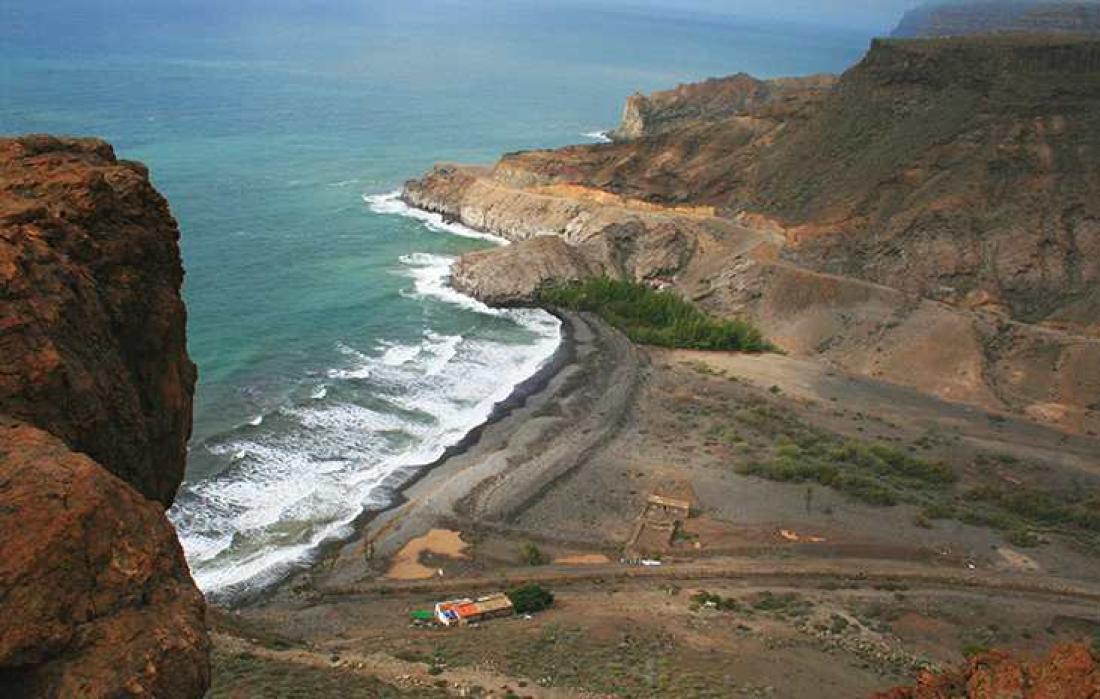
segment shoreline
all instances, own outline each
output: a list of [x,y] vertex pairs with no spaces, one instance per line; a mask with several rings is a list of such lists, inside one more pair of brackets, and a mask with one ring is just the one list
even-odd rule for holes
[[386,477],[379,486],[379,491],[387,501],[381,508],[366,510],[348,525],[352,531],[346,536],[338,536],[321,543],[307,560],[297,565],[276,581],[237,593],[207,594],[207,602],[224,610],[231,611],[264,603],[295,584],[301,578],[323,568],[346,547],[362,541],[370,525],[377,520],[405,506],[409,501],[408,492],[433,472],[452,460],[467,453],[477,446],[486,430],[499,424],[528,403],[530,399],[545,391],[552,380],[575,361],[576,355],[574,339],[576,315],[571,312],[550,308],[540,308],[558,318],[561,323],[559,344],[551,358],[532,375],[514,386],[508,396],[494,405],[488,417],[465,434],[462,439],[446,448],[441,456],[429,463],[399,470]]
[[218,606],[228,610],[297,604],[302,598],[384,576],[391,558],[410,540],[437,528],[456,529],[465,534],[490,531],[530,508],[545,493],[591,457],[593,450],[616,434],[631,405],[647,361],[625,337],[596,318],[555,309],[565,328],[558,352],[540,371],[519,385],[494,410],[491,418],[476,428],[437,461],[418,470],[395,486],[388,506],[368,512],[356,521],[354,533],[324,545],[312,562],[265,589],[231,600],[218,602]]

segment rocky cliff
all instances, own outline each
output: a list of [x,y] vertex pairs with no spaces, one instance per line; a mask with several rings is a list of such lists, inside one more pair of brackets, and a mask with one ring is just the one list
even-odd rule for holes
[[183,273],[177,245],[178,229],[165,201],[151,185],[143,165],[117,161],[110,146],[100,141],[31,137],[0,142],[0,275],[0,411],[60,437],[75,450],[84,452],[147,496],[169,506],[183,475],[186,444],[190,434],[195,368],[187,356],[185,344],[185,309],[179,294]]
[[894,37],[903,38],[960,36],[985,33],[1011,32],[1100,33],[1100,5],[1095,2],[1037,0],[992,0],[963,2],[949,1],[928,3],[907,12],[893,33]]
[[[679,102],[701,101],[678,111],[698,114],[656,134],[607,145],[508,154],[493,169],[446,167],[406,186],[407,200],[517,241],[553,233],[585,255],[593,268],[624,276],[672,279],[681,292],[715,313],[750,316],[787,351],[823,358],[848,370],[902,383],[954,400],[1021,413],[1073,429],[1100,430],[1100,319],[1100,42],[1073,37],[1013,37],[874,42],[867,56],[828,89],[811,80],[803,94],[762,106],[754,91],[726,91],[733,116],[712,105],[721,89],[677,90]],[[467,273],[457,280],[468,289],[490,288]],[[492,267],[482,258],[483,277]]]
[[185,349],[185,312],[179,293],[182,277],[176,224],[142,166],[116,160],[110,146],[100,141],[30,137],[0,140],[0,529],[4,539],[0,562],[0,695],[16,697],[200,697],[210,681],[204,600],[192,580],[175,534],[164,513],[183,475],[195,373]]

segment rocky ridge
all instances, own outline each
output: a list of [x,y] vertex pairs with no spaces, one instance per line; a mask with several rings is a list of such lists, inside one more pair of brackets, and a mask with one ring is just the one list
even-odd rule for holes
[[195,369],[187,355],[177,225],[142,165],[117,160],[110,146],[102,141],[33,136],[0,140],[0,530],[5,533],[0,568],[0,695],[15,697],[201,697],[209,684],[209,649],[203,597],[192,580],[175,532],[165,515],[183,475],[186,444],[190,431]]
[[[441,167],[406,186],[405,200],[523,244],[536,235],[555,234],[588,260],[569,267],[574,275],[587,270],[633,278],[672,280],[681,293],[717,314],[748,316],[788,352],[819,357],[849,371],[908,385],[948,399],[1021,414],[1073,430],[1100,430],[1100,269],[1094,264],[1100,244],[1100,141],[1100,43],[1077,38],[1008,37],[933,41],[880,41],[821,98],[786,101],[799,109],[738,112],[734,117],[700,118],[664,132],[614,144],[508,154],[492,168]],[[508,297],[485,252],[476,266],[458,264],[455,284],[475,294],[492,287],[494,302]],[[527,298],[543,277],[525,277],[511,291],[515,301]],[[719,97],[701,87],[689,93],[707,104]],[[495,252],[516,258],[522,249]]]

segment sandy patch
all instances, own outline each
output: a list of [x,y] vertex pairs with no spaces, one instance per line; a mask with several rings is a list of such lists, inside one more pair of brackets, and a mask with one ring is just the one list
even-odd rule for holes
[[425,566],[419,560],[422,553],[430,553],[455,558],[466,558],[464,551],[468,546],[461,540],[460,532],[441,529],[432,529],[426,535],[410,540],[396,555],[386,575],[389,579],[404,580],[417,580],[430,579],[436,575],[436,569]]
[[611,562],[607,556],[600,554],[578,554],[557,558],[552,562],[557,565],[598,565],[607,564]]

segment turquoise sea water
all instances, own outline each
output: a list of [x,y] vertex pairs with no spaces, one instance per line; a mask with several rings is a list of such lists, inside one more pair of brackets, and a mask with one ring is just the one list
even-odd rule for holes
[[232,11],[197,2],[160,10],[117,1],[101,5],[5,6],[0,63],[0,131],[98,135],[113,142],[120,156],[146,162],[182,225],[191,354],[201,369],[187,481],[172,513],[199,584],[212,594],[229,594],[274,580],[306,561],[322,540],[347,534],[347,526],[363,509],[384,506],[394,485],[486,418],[494,404],[547,360],[557,346],[557,321],[538,311],[496,312],[450,291],[445,281],[452,256],[492,243],[410,215],[385,195],[438,160],[490,162],[501,152],[585,141],[583,134],[614,126],[626,95],[742,70],[764,77],[840,70],[858,59],[870,36],[866,31],[744,21],[734,17],[646,12],[578,5],[475,2],[339,3],[242,3]]

